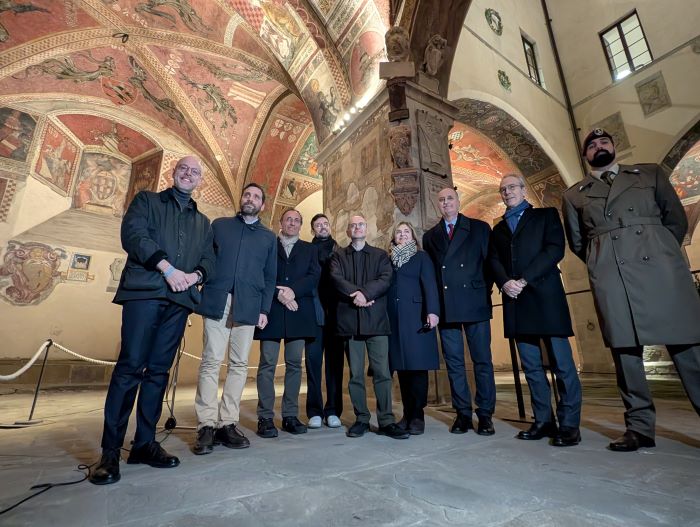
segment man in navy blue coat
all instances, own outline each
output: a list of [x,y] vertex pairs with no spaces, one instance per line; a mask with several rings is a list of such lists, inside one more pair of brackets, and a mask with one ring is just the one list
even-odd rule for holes
[[[507,209],[503,220],[494,227],[489,254],[489,259],[496,283],[502,293],[505,337],[515,339],[530,392],[535,421],[529,430],[521,431],[516,437],[525,440],[537,440],[547,436],[554,437],[553,446],[572,446],[580,443],[581,388],[568,338],[573,335],[569,311],[557,263],[564,257],[565,243],[564,232],[557,210],[553,208],[533,208],[526,199],[525,183],[521,176],[507,175],[501,181],[500,192]],[[559,395],[557,406],[558,428],[553,419],[550,387],[543,368],[540,344],[541,339],[546,344],[551,368],[555,374]]]
[[472,429],[472,401],[466,374],[462,331],[465,332],[474,369],[476,388],[475,400],[477,407],[478,425],[477,432],[481,435],[494,435],[492,416],[495,406],[496,392],[490,345],[491,340],[490,321],[492,314],[490,294],[492,284],[485,265],[491,229],[485,222],[466,217],[459,212],[459,199],[455,188],[445,188],[438,193],[438,206],[443,218],[423,235],[423,247],[431,258],[435,267],[440,294],[442,318],[438,327],[451,390],[452,403],[458,414],[449,431],[460,434]]
[[[265,193],[259,185],[250,182],[242,191],[239,213],[235,217],[218,218],[213,222],[216,277],[202,289],[202,301],[197,310],[204,318],[204,340],[195,405],[198,424],[197,438],[193,450],[196,455],[203,455],[212,452],[215,443],[234,449],[249,447],[249,441],[238,427],[240,412],[240,401],[247,377],[248,359],[255,328],[264,328],[267,324],[275,288],[277,246],[274,233],[260,222],[259,214],[265,207]],[[228,357],[228,368],[220,403],[217,404],[220,367],[226,354]]]
[[265,438],[277,437],[278,433],[273,421],[275,396],[274,377],[279,355],[280,343],[284,340],[285,373],[282,406],[282,429],[292,434],[306,433],[306,427],[298,418],[298,399],[301,383],[301,363],[306,340],[315,338],[317,323],[314,299],[321,273],[316,245],[298,239],[303,219],[296,209],[288,209],[282,214],[277,242],[276,294],[272,304],[268,325],[256,332],[255,338],[261,341],[259,366],[257,374],[258,406],[258,436]]

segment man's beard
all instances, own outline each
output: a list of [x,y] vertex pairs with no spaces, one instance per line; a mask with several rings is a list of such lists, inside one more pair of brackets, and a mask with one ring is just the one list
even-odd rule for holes
[[614,162],[615,158],[615,152],[610,152],[606,150],[600,150],[596,152],[593,159],[589,163],[592,167],[599,168],[608,166]]
[[330,232],[325,232],[327,233],[318,233],[314,236],[317,238],[322,240],[326,240],[330,238]]
[[247,203],[242,204],[241,209],[242,214],[248,216],[255,216],[260,212],[260,208],[256,208],[254,204],[249,202],[245,202]]

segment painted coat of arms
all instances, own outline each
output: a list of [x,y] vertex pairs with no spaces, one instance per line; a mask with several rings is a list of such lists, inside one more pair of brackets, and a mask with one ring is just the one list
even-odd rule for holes
[[8,243],[6,252],[0,267],[0,297],[17,306],[38,304],[48,297],[55,287],[61,280],[61,275],[58,269],[62,260],[68,256],[63,248],[54,248],[38,242],[23,243],[11,239]]

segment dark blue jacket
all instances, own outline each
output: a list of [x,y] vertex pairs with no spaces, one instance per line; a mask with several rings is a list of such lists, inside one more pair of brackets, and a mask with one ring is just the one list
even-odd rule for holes
[[260,313],[269,314],[275,288],[277,245],[275,235],[259,221],[247,225],[239,214],[235,217],[219,218],[212,223],[214,238],[214,250],[216,254],[216,269],[215,278],[207,283],[202,290],[202,300],[195,312],[209,318],[222,319],[228,295],[233,290],[232,310],[234,323],[245,325],[257,325]]
[[316,336],[317,326],[314,297],[321,273],[321,269],[318,260],[317,248],[309,242],[298,240],[294,245],[288,258],[282,244],[277,240],[277,274],[276,285],[290,287],[294,292],[298,307],[298,311],[290,311],[278,300],[276,289],[268,320],[268,325],[262,330],[256,329],[255,338],[259,340],[310,338]]
[[429,313],[440,316],[439,298],[433,265],[428,255],[423,251],[418,251],[411,259],[399,268],[395,269],[388,295],[388,310],[391,327],[391,334],[389,338],[389,357],[391,370],[439,370],[439,360],[436,333],[435,329],[427,331],[422,330]]
[[433,262],[436,273],[438,288],[441,294],[441,323],[474,322],[489,320],[492,316],[491,297],[492,280],[486,262],[491,229],[485,222],[459,214],[452,240],[448,237],[443,219],[423,235],[423,247]]
[[173,292],[156,266],[164,258],[173,266],[187,274],[199,269],[206,281],[214,272],[214,254],[212,246],[212,232],[209,219],[197,210],[196,203],[192,199],[182,211],[170,188],[158,193],[143,191],[138,193],[129,206],[121,224],[121,243],[127,254],[127,259],[113,303],[121,304],[131,300],[165,299],[193,310],[201,297],[196,285],[183,292]]

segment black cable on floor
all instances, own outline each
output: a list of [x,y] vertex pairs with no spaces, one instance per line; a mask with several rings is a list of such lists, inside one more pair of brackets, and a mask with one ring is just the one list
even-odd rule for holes
[[89,471],[92,466],[93,465],[79,464],[76,470],[88,471],[84,473],[82,480],[72,481],[57,483],[45,483],[34,485],[29,490],[42,489],[37,492],[19,501],[7,508],[0,511],[0,516],[16,508],[20,505],[41,494],[55,487],[74,485],[81,483],[87,479],[89,475]]

